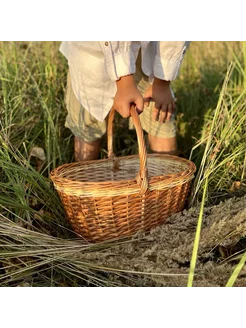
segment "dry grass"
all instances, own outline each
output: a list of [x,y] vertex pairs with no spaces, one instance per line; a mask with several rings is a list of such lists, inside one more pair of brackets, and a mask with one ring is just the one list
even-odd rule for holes
[[[62,284],[69,285],[114,285],[123,281],[120,272],[115,281],[108,272],[113,270],[95,264],[94,260],[89,263],[76,257],[78,249],[86,256],[98,250],[106,249],[109,245],[90,246],[73,239],[75,235],[69,230],[60,201],[48,177],[51,170],[59,165],[73,160],[72,136],[69,130],[64,128],[66,112],[63,98],[66,84],[67,63],[58,50],[60,42],[0,42],[0,201],[1,213],[0,242],[1,246],[0,273],[1,286],[23,284],[55,286]],[[172,84],[177,100],[177,120],[179,145],[181,156],[190,157],[201,168],[197,176],[194,203],[201,198],[205,180],[208,179],[208,191],[205,205],[244,191],[246,179],[245,131],[246,49],[245,42],[193,42],[187,53],[178,79]],[[117,155],[135,154],[137,150],[135,132],[128,132],[125,128],[125,123],[118,119],[115,144]],[[240,224],[235,224],[231,233],[237,234]],[[105,157],[105,140],[100,157]],[[193,245],[194,235],[189,236],[189,245]],[[141,280],[134,276],[134,284],[141,284]],[[43,156],[37,157],[37,149],[42,149]],[[203,240],[203,228],[199,248]],[[115,247],[117,242],[109,246]],[[190,262],[189,256],[185,261]]]

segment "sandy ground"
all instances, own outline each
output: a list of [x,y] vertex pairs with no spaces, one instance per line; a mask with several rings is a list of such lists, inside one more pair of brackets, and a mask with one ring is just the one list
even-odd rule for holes
[[[172,216],[163,225],[151,230],[149,233],[140,233],[132,238],[131,242],[117,246],[100,254],[96,253],[88,254],[88,260],[92,260],[96,263],[105,266],[122,270],[150,273],[148,275],[128,273],[120,277],[112,273],[108,275],[109,281],[125,284],[131,286],[186,286],[196,227],[199,214],[199,207],[195,207]],[[233,259],[238,253],[246,249],[246,194],[244,197],[231,199],[220,203],[219,205],[205,208],[195,276],[193,286],[225,286],[239,259]],[[246,286],[246,266],[244,266],[234,286]],[[158,274],[170,274],[165,276]]]

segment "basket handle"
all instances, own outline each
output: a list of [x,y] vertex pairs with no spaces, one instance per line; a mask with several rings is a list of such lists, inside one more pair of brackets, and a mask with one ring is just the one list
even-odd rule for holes
[[[135,127],[137,136],[139,152],[140,166],[140,170],[136,176],[136,180],[140,187],[139,197],[147,191],[148,187],[148,183],[147,160],[147,155],[143,131],[140,122],[139,116],[135,108],[135,105],[132,105],[130,109],[131,117],[132,115],[133,124]],[[107,132],[107,136],[108,158],[113,159],[114,163],[114,169],[119,168],[118,161],[113,152],[113,124],[115,112],[115,108],[114,110],[113,106],[109,114],[108,121]]]

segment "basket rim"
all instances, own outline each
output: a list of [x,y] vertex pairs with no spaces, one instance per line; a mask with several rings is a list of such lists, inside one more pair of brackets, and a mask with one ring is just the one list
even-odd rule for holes
[[[53,182],[57,190],[69,188],[69,194],[73,194],[72,188],[76,194],[78,193],[77,189],[80,188],[84,189],[85,193],[86,195],[87,193],[85,189],[89,189],[93,187],[95,194],[100,188],[104,188],[110,184],[110,188],[115,188],[121,186],[121,188],[128,186],[135,183],[137,188],[138,184],[135,178],[118,180],[94,181],[78,181],[67,178],[61,177],[58,175],[60,171],[70,167],[85,166],[92,164],[99,164],[104,162],[114,161],[110,158],[105,159],[68,163],[64,164],[52,170],[50,174],[50,178]],[[186,164],[187,168],[177,174],[173,173],[174,174],[161,175],[148,178],[149,184],[148,190],[166,189],[178,185],[180,185],[193,179],[196,169],[196,165],[192,161],[172,155],[166,154],[148,154],[146,158],[164,158],[178,162]],[[122,156],[118,158],[119,160],[139,158],[139,155],[130,155],[126,156]],[[92,194],[88,190],[88,196]],[[124,193],[128,193],[130,191],[129,189]],[[111,194],[110,190],[108,194]]]

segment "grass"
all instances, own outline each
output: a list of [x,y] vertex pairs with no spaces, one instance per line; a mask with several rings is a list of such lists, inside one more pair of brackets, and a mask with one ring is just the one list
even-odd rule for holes
[[[234,183],[237,182],[239,186],[243,185],[245,181],[244,173],[245,169],[245,156],[246,130],[245,132],[246,116],[244,115],[245,101],[245,89],[241,94],[237,95],[233,98],[228,92],[229,84],[233,70],[233,65],[230,64],[223,83],[216,108],[212,112],[208,111],[205,119],[205,123],[202,131],[202,135],[198,143],[193,147],[189,158],[193,160],[195,151],[199,149],[197,166],[198,165],[199,169],[197,174],[193,191],[193,201],[201,189],[205,179],[209,178],[210,186],[210,191],[209,195],[210,199],[214,197],[218,197],[221,193],[228,193],[232,188]],[[199,158],[202,149],[202,158]]]
[[[70,131],[64,127],[66,113],[64,99],[66,84],[67,62],[59,52],[59,42],[0,42],[0,202],[1,212],[0,233],[0,286],[15,285],[25,281],[34,286],[41,285],[53,286],[66,285],[117,285],[120,280],[110,281],[107,273],[114,268],[98,268],[85,260],[87,252],[107,249],[115,244],[105,244],[93,246],[75,238],[64,218],[64,211],[49,179],[50,171],[59,165],[73,160],[73,139]],[[195,204],[200,201],[206,189],[204,182],[208,181],[206,197],[204,203],[211,204],[227,197],[245,193],[246,179],[246,117],[245,113],[246,97],[246,42],[193,42],[186,55],[178,79],[174,81],[173,87],[177,100],[177,123],[180,154],[196,163],[198,170],[189,204]],[[118,118],[115,147],[117,155],[126,155],[137,152],[135,133],[126,131],[124,122]],[[106,156],[106,137],[101,152],[101,158]],[[118,277],[122,277],[127,273],[117,272]],[[199,239],[199,226],[196,240]],[[78,252],[84,256],[78,258]]]
[[191,260],[190,266],[190,270],[189,274],[187,287],[192,287],[192,285],[194,277],[196,264],[198,251],[200,238],[202,223],[204,208],[205,200],[207,191],[208,181],[208,177],[205,182],[205,183],[202,200],[200,210],[199,216],[197,224],[196,235],[195,234],[194,245]]
[[238,264],[235,268],[233,272],[226,285],[226,287],[233,287],[234,283],[235,283],[237,278],[245,264],[246,260],[246,251],[241,258]]

